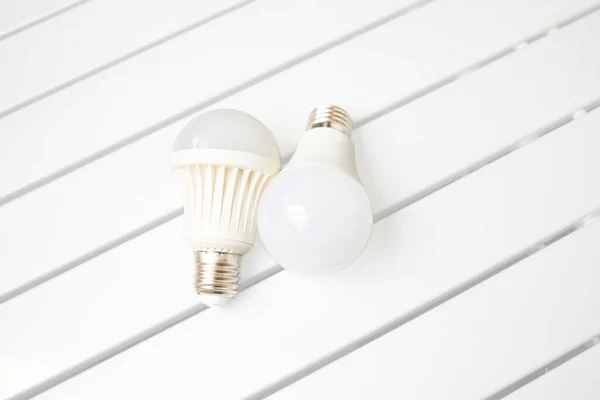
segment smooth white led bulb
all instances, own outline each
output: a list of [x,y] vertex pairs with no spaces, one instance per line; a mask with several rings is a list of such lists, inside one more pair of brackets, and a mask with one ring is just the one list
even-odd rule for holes
[[196,289],[203,302],[210,306],[222,304],[237,293],[240,258],[253,247],[256,229],[256,211],[260,197],[269,180],[280,171],[280,160],[278,147],[270,131],[260,122],[253,117],[240,111],[223,109],[207,112],[192,120],[183,130],[176,139],[171,160],[172,168],[182,177],[184,213],[183,220],[185,240],[195,253],[196,271]]
[[351,264],[363,251],[369,240],[373,219],[370,201],[356,171],[354,146],[350,139],[351,121],[346,111],[334,106],[322,106],[315,109],[311,114],[307,130],[300,139],[295,153],[289,163],[279,175],[275,177],[263,195],[258,213],[258,229],[265,248],[283,268],[302,274],[322,275],[336,272]]

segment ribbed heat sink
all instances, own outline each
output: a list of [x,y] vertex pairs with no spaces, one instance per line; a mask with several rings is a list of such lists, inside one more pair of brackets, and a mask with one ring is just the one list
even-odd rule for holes
[[[201,242],[203,238],[217,238],[249,243],[253,243],[256,226],[256,211],[258,200],[262,194],[270,176],[261,172],[229,166],[201,165],[190,165],[178,168],[184,179],[184,229],[186,238],[195,242]],[[195,250],[227,252],[235,251],[235,249],[216,247],[208,244],[205,248],[199,248]]]

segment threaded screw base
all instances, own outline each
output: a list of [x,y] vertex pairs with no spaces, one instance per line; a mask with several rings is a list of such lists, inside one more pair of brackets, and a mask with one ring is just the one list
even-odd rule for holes
[[239,267],[241,256],[238,254],[204,251],[195,251],[196,277],[195,285],[197,293],[201,296],[204,303],[209,306],[219,305],[234,297],[237,293],[239,277]]
[[319,106],[312,110],[310,114],[307,126],[307,130],[319,127],[329,127],[339,131],[349,136],[352,128],[352,121],[348,113],[342,108],[332,105],[322,105],[324,106]]

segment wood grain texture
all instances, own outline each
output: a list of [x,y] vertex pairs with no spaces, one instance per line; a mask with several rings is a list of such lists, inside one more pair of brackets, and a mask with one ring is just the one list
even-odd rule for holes
[[[54,398],[110,396],[113,387],[126,397],[133,394],[182,397],[193,396],[202,375],[203,394],[237,399],[290,374],[393,319],[400,317],[452,289],[463,284],[593,210],[600,204],[600,191],[593,177],[600,169],[595,152],[599,140],[594,130],[600,114],[592,113],[586,117],[571,123],[391,216],[377,224],[368,250],[354,266],[338,276],[325,280],[305,279],[285,273],[280,273],[241,294],[230,306],[220,310],[208,310],[184,322],[48,392]],[[564,55],[584,30],[597,28],[594,19],[552,39],[538,54]],[[384,167],[386,160],[401,166],[401,161],[379,154],[373,165]],[[519,53],[519,57],[535,57],[536,49],[534,45],[528,53]],[[228,385],[228,376],[236,376],[236,385]],[[491,392],[500,381],[495,381],[485,388]],[[418,171],[418,167],[406,165],[404,169]],[[457,149],[463,148],[466,142],[457,141]],[[260,360],[261,368],[254,368],[255,360]],[[536,63],[525,63],[535,69]],[[502,79],[505,89],[509,81]]]

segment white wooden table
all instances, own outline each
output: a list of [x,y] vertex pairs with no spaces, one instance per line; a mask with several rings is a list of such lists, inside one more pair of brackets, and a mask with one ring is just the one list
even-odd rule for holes
[[[600,0],[242,0],[0,0],[0,398],[23,399],[259,399],[271,395],[275,399],[595,399],[600,393],[600,227],[600,57]],[[259,243],[244,260],[242,293],[223,309],[205,309],[191,288],[192,256],[182,239],[179,192],[167,163],[173,139],[190,118],[209,108],[239,108],[256,116],[274,131],[284,158],[291,154],[311,107],[323,103],[339,104],[353,114],[359,172],[372,200],[376,222],[369,247],[355,264],[337,276],[310,280],[281,271]]]

